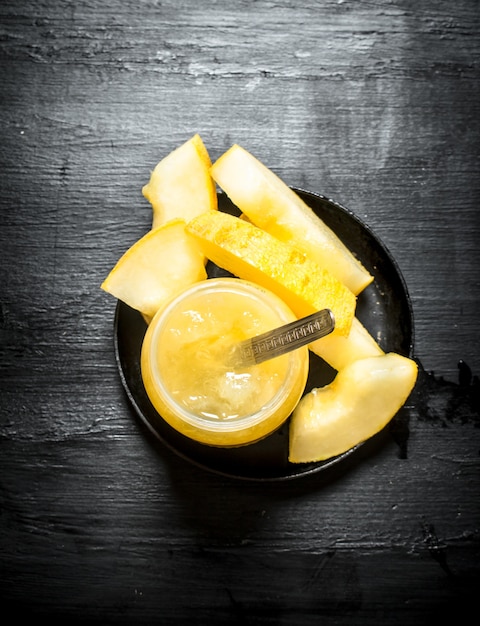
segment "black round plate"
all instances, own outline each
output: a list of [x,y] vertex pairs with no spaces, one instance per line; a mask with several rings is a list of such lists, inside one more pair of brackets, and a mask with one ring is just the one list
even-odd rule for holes
[[[146,325],[140,313],[119,301],[116,309],[114,335],[116,357],[122,382],[128,397],[139,417],[155,437],[191,463],[222,475],[242,479],[260,481],[288,480],[323,471],[345,460],[355,449],[326,461],[306,464],[292,464],[288,462],[288,421],[277,431],[258,443],[233,449],[210,447],[191,440],[170,427],[155,410],[144,389],[140,368],[140,353]],[[395,261],[387,249],[366,225],[347,209],[320,195],[294,188],[299,195],[361,261],[376,279],[358,296],[356,315],[385,351],[392,351],[407,356],[413,356],[413,320],[411,304],[405,282]],[[336,372],[319,358],[311,353],[309,375],[305,391],[330,383]],[[218,193],[219,209],[237,215],[239,211],[223,193]],[[209,277],[230,275],[210,262],[207,267]]]

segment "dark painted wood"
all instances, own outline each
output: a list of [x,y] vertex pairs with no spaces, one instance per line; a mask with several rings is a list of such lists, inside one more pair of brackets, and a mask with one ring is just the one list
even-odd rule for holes
[[[200,2],[196,1],[3,0],[0,9],[0,588],[2,613],[36,619],[45,616],[51,623],[146,624],[174,623],[309,624],[434,624],[443,616],[460,621],[468,607],[475,609],[480,578],[479,279],[480,14],[478,1],[282,1]],[[140,191],[156,161],[198,131],[215,159],[235,141],[254,153],[292,185],[321,193],[350,208],[373,229],[397,259],[410,291],[415,317],[417,358],[423,371],[402,420],[395,421],[380,440],[340,473],[277,485],[239,483],[194,468],[148,437],[128,404],[119,379],[113,351],[114,301],[98,287],[121,253],[150,227],[150,209]]]

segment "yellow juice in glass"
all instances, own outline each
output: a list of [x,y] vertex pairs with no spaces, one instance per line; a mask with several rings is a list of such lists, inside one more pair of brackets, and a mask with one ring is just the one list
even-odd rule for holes
[[142,347],[141,368],[145,388],[152,403],[163,419],[184,435],[205,444],[226,447],[245,445],[261,439],[274,431],[288,418],[304,391],[308,373],[308,348],[304,347],[287,354],[250,366],[233,367],[229,362],[229,355],[237,343],[297,319],[285,303],[272,293],[250,282],[234,278],[218,278],[203,281],[184,291],[154,317],[147,330]]

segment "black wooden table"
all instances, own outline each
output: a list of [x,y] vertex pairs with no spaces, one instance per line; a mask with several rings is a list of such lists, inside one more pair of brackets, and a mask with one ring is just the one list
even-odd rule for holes
[[[352,624],[435,624],[442,616],[462,623],[469,607],[476,612],[480,579],[479,280],[480,194],[480,7],[477,0],[301,1],[255,2],[44,0],[40,2],[5,0],[0,4],[0,588],[3,623],[46,617],[51,624]],[[394,256],[409,289],[415,321],[415,355],[421,371],[401,429],[387,428],[380,441],[334,473],[319,472],[302,479],[283,482],[235,480],[195,466],[149,435],[131,406],[121,383],[114,352],[115,301],[99,287],[120,255],[150,227],[151,211],[140,191],[157,161],[198,131],[215,159],[235,141],[251,151],[289,184],[333,198],[365,222]]]

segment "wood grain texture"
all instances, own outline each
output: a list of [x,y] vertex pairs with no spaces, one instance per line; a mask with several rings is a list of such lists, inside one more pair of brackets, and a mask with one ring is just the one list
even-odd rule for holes
[[[303,1],[199,2],[195,0],[130,1],[2,0],[0,13],[0,596],[4,610],[32,619],[47,617],[52,624],[250,623],[255,624],[434,624],[443,616],[460,620],[475,603],[480,576],[479,437],[480,372],[479,275],[480,18],[477,0]],[[247,148],[292,185],[329,196],[351,209],[373,229],[391,251],[406,279],[414,310],[420,381],[401,418],[393,422],[378,444],[338,474],[276,485],[241,483],[194,468],[148,436],[130,408],[119,379],[113,351],[114,301],[98,287],[119,256],[150,227],[151,212],[140,191],[157,161],[197,131],[201,134],[214,160],[235,141]]]

